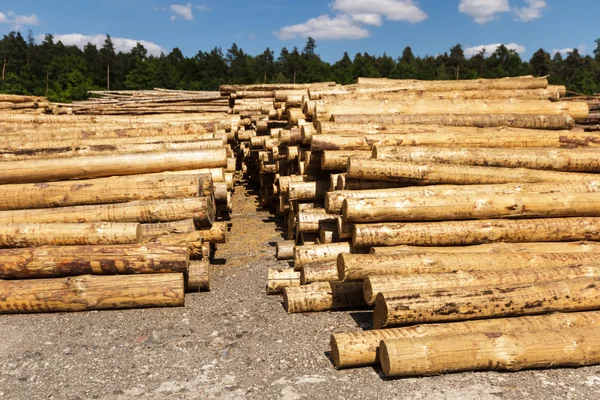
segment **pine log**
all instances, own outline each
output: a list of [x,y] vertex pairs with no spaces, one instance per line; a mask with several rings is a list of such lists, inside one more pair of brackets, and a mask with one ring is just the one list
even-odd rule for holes
[[378,180],[353,179],[347,177],[347,173],[342,176],[338,177],[338,185],[336,186],[336,190],[377,190],[395,188],[399,188],[407,186],[407,184],[403,182],[399,182]]
[[372,247],[369,254],[380,255],[395,254],[418,253],[428,253],[439,252],[443,253],[460,252],[498,253],[507,252],[574,252],[600,252],[600,243],[580,241],[581,242],[550,242],[516,243],[492,243],[469,246],[451,246],[443,247],[421,246],[412,246]]
[[0,223],[64,223],[119,222],[167,222],[185,219],[194,219],[197,225],[203,227],[211,227],[215,218],[215,208],[213,199],[209,197],[197,197],[195,198],[137,201],[125,203],[62,207],[56,208],[0,211]]
[[547,218],[541,219],[507,220],[452,221],[423,223],[398,223],[355,225],[353,233],[353,245],[359,248],[378,246],[412,245],[429,246],[459,246],[480,244],[496,242],[562,242],[583,240],[600,241],[600,218]]
[[309,201],[320,200],[324,198],[327,191],[329,187],[329,182],[325,181],[314,181],[312,182],[289,182],[289,200],[298,200]]
[[317,245],[296,246],[294,250],[294,262],[296,267],[300,267],[302,265],[309,264],[317,262],[336,261],[339,253],[351,253],[352,249],[350,244],[345,242]]
[[433,375],[450,372],[491,370],[502,371],[518,371],[524,369],[533,369],[595,365],[600,363],[600,353],[597,349],[600,344],[600,337],[596,335],[597,329],[582,328],[554,331],[513,332],[509,334],[497,331],[433,337],[396,340],[382,340],[380,347],[380,358],[383,371],[386,376],[410,376]]
[[315,210],[307,212],[300,212],[296,215],[297,231],[299,233],[318,233],[321,227],[326,226],[334,226],[337,222],[337,215],[331,214],[326,214],[323,210],[318,212]]
[[531,129],[564,130],[572,129],[575,125],[574,119],[568,115],[529,114],[414,114],[392,115],[360,114],[355,115],[333,115],[331,121],[337,123],[365,124],[367,123],[384,124],[434,124],[446,126],[470,126],[483,128],[500,127],[507,127]]
[[283,291],[283,305],[285,310],[289,313],[312,312],[332,310],[353,309],[360,309],[366,307],[362,294],[362,284],[354,282],[317,282],[312,284],[295,287],[286,287]]
[[600,309],[600,277],[584,277],[567,280],[506,285],[453,288],[442,290],[424,290],[378,293],[373,316],[375,329],[387,327],[427,322],[453,321],[540,314],[550,312],[574,312]]
[[565,262],[565,264],[555,267],[547,267],[542,263],[543,267],[526,268],[530,265],[523,265],[501,270],[484,269],[480,270],[469,270],[469,266],[454,272],[396,275],[372,275],[366,276],[363,282],[363,292],[366,304],[373,305],[379,292],[386,294],[393,292],[442,289],[458,287],[490,286],[520,284],[573,279],[583,277],[600,277],[600,267],[590,266],[578,266],[582,264]]
[[188,265],[188,253],[186,248],[180,247],[153,245],[135,245],[35,247],[16,249],[0,249],[0,279],[50,278],[55,277],[75,276],[88,274],[97,275],[108,275],[163,273],[184,273]]
[[183,273],[171,273],[169,274],[158,274],[111,276],[98,276],[88,275],[64,278],[5,281],[0,281],[0,313],[62,312],[96,310],[135,308],[184,306],[184,284]]
[[300,272],[294,271],[294,268],[270,268],[268,271],[268,279],[267,284],[266,291],[268,295],[277,294],[283,293],[284,289],[288,287],[297,287],[301,285],[300,276]]
[[76,157],[67,159],[55,159],[6,162],[1,164],[5,167],[0,170],[0,183],[28,183],[81,178],[88,178],[118,175],[129,175],[169,171],[222,167],[227,166],[227,157],[225,149],[212,149],[206,150],[179,152],[150,153],[104,156]]
[[482,257],[481,253],[451,252],[447,253],[419,253],[375,255],[371,254],[340,254],[337,259],[339,280],[357,281],[362,280],[369,276],[444,273],[448,273],[460,271],[502,271],[516,269],[545,268],[554,268],[562,266],[595,265],[600,261],[600,253],[593,252],[575,253],[551,252],[514,252],[490,253]]
[[540,77],[525,76],[521,77],[512,77],[496,79],[481,79],[459,80],[435,80],[431,81],[417,80],[405,80],[381,78],[365,78],[359,77],[357,81],[359,87],[366,86],[374,86],[383,87],[387,90],[406,90],[449,91],[458,90],[462,91],[467,90],[502,90],[525,89],[544,89],[548,87],[548,81],[547,77]]
[[342,171],[346,170],[348,164],[348,160],[350,157],[363,158],[367,158],[367,159],[371,157],[371,151],[365,150],[366,151],[354,150],[347,150],[335,151],[329,150],[323,152],[321,160],[321,168],[324,170],[335,170]]
[[325,282],[338,281],[337,261],[327,261],[325,262],[319,262],[308,264],[302,265],[300,270],[301,276],[301,284],[304,285],[317,282]]
[[519,168],[575,172],[600,172],[600,160],[598,156],[598,150],[586,148],[568,149],[528,148],[513,148],[509,149],[493,148],[450,148],[428,147],[405,147],[383,148],[382,152],[376,146],[373,150],[373,158],[415,163],[419,164],[430,163],[455,164],[462,165]]
[[497,194],[491,195],[481,194],[446,196],[398,197],[363,200],[346,199],[343,208],[343,217],[345,222],[361,223],[395,221],[443,221],[477,219],[512,218],[574,217],[600,217],[600,193],[580,193],[560,192],[551,194],[529,193],[523,193],[512,195]]
[[319,234],[319,240],[320,244],[328,244],[333,243],[337,240],[336,234],[337,226],[337,222],[333,223],[335,224],[331,224],[325,225],[320,227]]
[[14,248],[48,246],[102,245],[141,243],[141,226],[137,223],[84,223],[62,224],[30,224],[0,224],[0,248]]
[[445,184],[490,184],[513,183],[567,182],[580,181],[592,181],[597,180],[598,175],[567,172],[544,171],[521,168],[484,167],[428,163],[430,164],[415,164],[388,160],[362,159],[349,158],[346,179],[378,180],[420,185]]
[[203,248],[202,235],[200,231],[195,231],[188,233],[177,233],[158,236],[152,235],[149,237],[143,239],[143,243],[152,243],[169,246],[182,246],[187,248],[191,259],[196,260],[203,259]]
[[294,256],[294,252],[295,242],[294,240],[288,240],[281,242],[276,243],[276,258],[279,260],[293,260]]
[[452,335],[465,335],[470,333],[487,332],[518,333],[546,331],[562,331],[577,328],[588,327],[597,329],[600,325],[600,312],[596,311],[589,312],[569,313],[558,313],[536,316],[526,316],[515,318],[493,319],[436,324],[417,325],[399,328],[381,329],[353,332],[334,333],[331,337],[331,354],[335,366],[339,369],[373,365],[379,362],[379,345],[382,340],[393,340],[403,341],[416,338],[446,337]]
[[72,181],[0,185],[0,210],[33,209],[97,204],[122,203],[138,200],[155,200],[204,196],[205,186],[209,191],[213,181],[199,175],[177,174],[170,175],[158,174],[147,174],[145,175],[136,175]]
[[210,291],[210,262],[207,260],[200,261],[190,261],[185,277],[185,288],[186,292],[191,292]]
[[548,183],[516,184],[476,185],[441,185],[418,187],[412,187],[366,190],[341,190],[329,192],[325,195],[324,204],[327,212],[333,214],[342,214],[344,202],[348,199],[348,207],[368,205],[375,208],[380,205],[380,200],[384,202],[386,198],[401,197],[448,196],[464,196],[468,194],[476,195],[503,195],[527,193],[557,193],[561,192],[580,193],[595,193],[600,191],[600,183],[596,180],[590,182]]
[[229,231],[229,227],[227,221],[217,221],[213,223],[211,229],[200,230],[199,232],[204,242],[208,242],[214,244],[223,244],[228,242]]

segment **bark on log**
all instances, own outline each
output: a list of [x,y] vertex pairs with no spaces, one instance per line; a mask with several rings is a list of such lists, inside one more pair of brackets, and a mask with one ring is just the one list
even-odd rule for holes
[[394,197],[371,200],[345,200],[343,208],[343,217],[345,222],[361,223],[395,221],[443,221],[477,219],[512,218],[578,217],[600,217],[600,193],[579,193],[561,192],[552,194],[524,193],[512,195],[492,195],[480,194],[448,196]]
[[324,226],[329,226],[333,227],[337,222],[337,215],[331,214],[327,214],[323,211],[319,212],[314,211],[306,212],[301,212],[296,215],[297,233],[316,233],[320,232],[320,228]]
[[445,273],[461,271],[506,271],[516,269],[547,268],[555,268],[563,266],[596,265],[600,260],[600,253],[593,252],[579,253],[545,252],[488,253],[483,258],[481,253],[464,253],[420,253],[378,255],[368,254],[339,254],[338,259],[338,275],[340,280],[362,280],[369,276]]
[[73,224],[0,224],[0,248],[14,248],[48,246],[102,245],[141,243],[141,228],[139,223],[75,223]]
[[203,227],[211,227],[215,218],[215,206],[212,197],[197,197],[195,198],[137,201],[125,203],[62,207],[46,209],[35,209],[0,211],[0,223],[6,224],[27,223],[74,223],[111,222],[168,222],[186,219],[194,219],[197,225]]
[[96,275],[108,275],[166,273],[184,273],[188,265],[188,253],[186,248],[182,247],[137,244],[135,245],[85,246],[62,246],[36,247],[17,249],[0,249],[0,279],[14,279],[47,278],[73,276],[89,274]]
[[381,152],[376,146],[373,150],[373,158],[420,164],[433,163],[512,168],[522,168],[574,172],[600,172],[600,161],[598,157],[598,150],[582,148],[572,149],[522,148],[503,149],[499,148],[450,148],[428,147],[405,147],[385,148]]
[[[532,369],[581,366],[600,364],[600,354],[597,350],[600,343],[600,337],[595,335],[596,329],[583,328],[555,331],[545,331],[502,333],[498,331],[434,337],[397,340],[383,340],[380,346],[380,357],[383,371],[386,376],[411,376],[432,375],[451,372],[492,370],[501,371],[518,371],[524,369]],[[447,345],[452,342],[452,349]]]
[[291,287],[297,287],[301,285],[300,278],[300,272],[294,271],[294,268],[272,268],[268,270],[268,279],[266,289],[267,295],[278,294],[283,293],[284,288]]
[[460,252],[499,253],[506,252],[577,252],[600,252],[600,243],[580,241],[581,242],[550,242],[516,243],[493,243],[468,246],[451,246],[443,247],[421,246],[413,246],[371,247],[370,254],[377,255],[416,253],[428,253],[439,252],[443,253]]
[[207,259],[202,261],[191,261],[188,266],[186,275],[185,276],[185,286],[186,292],[193,292],[210,291],[210,263]]
[[199,232],[204,242],[208,242],[212,244],[223,244],[228,242],[229,231],[229,227],[227,221],[218,221],[213,223],[211,229],[200,230]]
[[142,240],[146,241],[151,238],[161,236],[173,234],[191,233],[196,231],[196,227],[193,219],[184,220],[164,223],[144,224],[141,225],[142,236]]
[[159,174],[148,174],[103,178],[86,180],[57,182],[45,182],[29,184],[20,184],[0,185],[0,210],[8,210],[46,208],[97,204],[122,203],[140,200],[154,200],[204,196],[204,189],[205,183],[210,188],[211,182],[207,182],[198,175],[178,174],[169,175]]
[[295,240],[287,240],[282,242],[278,242],[276,245],[276,258],[279,260],[294,260],[294,256]]
[[338,281],[337,261],[327,261],[325,262],[319,262],[308,264],[302,265],[300,270],[301,276],[301,284],[304,285],[317,282],[325,282]]
[[422,185],[445,184],[490,184],[513,183],[567,182],[580,181],[596,181],[599,175],[578,173],[534,170],[522,168],[483,167],[445,164],[415,164],[384,160],[366,159],[368,160],[349,158],[346,179],[355,179],[400,182],[408,184]]
[[[528,268],[524,265],[506,270],[468,270],[469,267],[454,272],[399,275],[368,275],[363,282],[363,293],[367,304],[372,305],[375,301],[377,294],[382,293],[387,294],[393,292],[442,289],[458,287],[490,286],[520,284],[573,279],[583,277],[600,277],[600,267],[588,266],[578,266],[579,264],[566,262],[563,266],[554,267]],[[570,268],[566,265],[575,265]]]
[[371,157],[372,152],[368,150],[363,151],[357,150],[347,150],[337,151],[329,150],[323,152],[321,160],[321,168],[324,170],[330,170],[345,171],[347,167],[348,163],[348,159],[351,157],[359,158],[363,158],[367,159]]
[[307,264],[318,262],[333,261],[337,261],[338,254],[343,253],[348,253],[352,252],[351,244],[343,242],[341,243],[337,243],[318,245],[296,246],[294,250],[294,262],[296,267]]
[[494,286],[451,288],[444,290],[410,291],[379,293],[375,301],[374,320],[374,329],[426,322],[453,321],[540,314],[550,312],[574,312],[600,309],[600,277],[583,277],[569,280]]
[[227,156],[225,148],[207,150],[180,152],[150,153],[107,156],[76,157],[68,159],[56,159],[6,162],[0,173],[0,184],[11,183],[29,183],[82,178],[88,178],[118,175],[130,175],[170,171],[222,167],[227,167]]
[[329,186],[329,182],[325,181],[315,181],[311,182],[289,182],[289,191],[288,200],[300,200],[307,201],[322,200],[325,196],[325,194],[328,190]]
[[379,357],[378,353],[380,342],[385,339],[396,339],[400,341],[419,337],[427,338],[454,335],[464,335],[469,333],[488,332],[517,333],[545,331],[558,331],[586,327],[597,329],[600,325],[600,312],[596,311],[589,312],[569,313],[556,313],[546,315],[458,322],[452,323],[417,325],[407,327],[351,332],[334,333],[331,337],[331,353],[334,364],[338,369],[373,365],[379,363]]
[[557,193],[561,192],[580,193],[597,193],[600,189],[600,184],[598,180],[590,182],[550,183],[516,184],[478,185],[440,185],[420,187],[413,187],[367,190],[340,190],[327,193],[324,201],[326,212],[333,214],[342,214],[344,201],[348,200],[349,205],[363,205],[372,202],[372,207],[378,207],[380,199],[395,197],[451,196],[462,196],[469,194],[493,195],[495,194],[504,195],[526,193]]
[[366,307],[362,294],[362,287],[361,283],[351,282],[319,282],[297,287],[288,287],[283,290],[283,305],[285,310],[289,313],[312,312],[332,310],[353,309],[358,309]]
[[435,124],[447,126],[453,126],[494,127],[507,127],[531,129],[564,130],[572,129],[575,125],[574,119],[568,115],[547,115],[539,114],[535,115],[519,114],[461,114],[457,115],[447,114],[418,114],[388,115],[358,114],[356,115],[336,115],[332,116],[332,122],[339,123],[357,123],[364,124],[368,123],[385,124]]
[[450,81],[440,80],[436,81],[410,80],[402,80],[382,78],[365,78],[359,77],[357,81],[359,87],[366,86],[376,86],[385,88],[387,90],[419,90],[425,90],[430,91],[435,90],[440,91],[463,90],[502,90],[525,89],[543,89],[548,87],[548,81],[547,77],[540,77],[524,76],[522,77],[514,77],[495,79],[479,79]]
[[181,273],[157,274],[114,276],[98,276],[88,275],[64,278],[5,281],[0,281],[0,313],[62,312],[134,308],[184,306],[184,279]]
[[549,218],[547,219],[512,220],[451,221],[426,223],[399,223],[355,225],[353,235],[353,245],[360,248],[378,246],[415,245],[428,246],[459,246],[499,242],[560,242],[586,240],[595,241],[600,241],[600,218]]
[[199,259],[203,259],[203,247],[202,236],[199,230],[191,233],[179,233],[160,236],[153,236],[143,239],[143,243],[152,243],[170,246],[182,246],[187,248],[191,259],[197,260]]

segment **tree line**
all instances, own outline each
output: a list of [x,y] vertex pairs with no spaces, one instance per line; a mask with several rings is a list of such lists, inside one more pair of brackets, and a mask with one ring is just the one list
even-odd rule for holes
[[482,78],[495,78],[524,75],[550,76],[550,84],[564,84],[569,91],[585,94],[600,93],[600,39],[596,40],[597,47],[592,55],[583,55],[576,49],[566,54],[551,54],[541,48],[535,52],[529,61],[523,61],[518,53],[501,45],[491,55],[483,51],[467,59],[460,44],[453,46],[449,52],[434,56],[416,56],[408,45],[397,60],[386,54],[379,56],[359,52],[352,59],[347,52],[339,61],[332,64],[323,61],[316,52],[316,41],[309,37],[303,49],[283,47],[278,56],[269,48],[255,56],[248,54],[234,43],[225,52],[217,47],[209,51],[200,51],[192,57],[185,57],[179,48],[175,48],[168,54],[150,55],[140,42],[128,52],[117,52],[109,34],[101,47],[88,43],[83,49],[57,41],[48,33],[39,45],[30,30],[26,38],[19,32],[9,32],[0,41],[0,60],[2,67],[0,92],[12,94],[30,94],[48,97],[52,101],[66,102],[87,99],[89,90],[138,90],[160,88],[187,90],[217,90],[220,84],[287,83],[303,83],[321,81],[335,81],[341,84],[354,83],[357,77],[381,77],[399,79],[444,80]]

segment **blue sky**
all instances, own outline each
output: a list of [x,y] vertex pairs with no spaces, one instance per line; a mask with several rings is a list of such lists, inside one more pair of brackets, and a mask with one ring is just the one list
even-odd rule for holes
[[83,45],[89,41],[101,43],[106,32],[117,39],[117,47],[124,50],[141,40],[154,53],[167,52],[178,46],[188,57],[200,50],[207,51],[218,45],[225,51],[234,41],[250,54],[260,53],[268,46],[278,54],[282,46],[303,48],[307,35],[317,39],[317,52],[327,61],[336,61],[347,50],[351,56],[358,52],[399,56],[405,46],[410,45],[414,53],[419,55],[443,53],[456,43],[461,43],[469,55],[484,45],[491,52],[498,43],[509,44],[527,60],[540,47],[550,51],[577,48],[584,53],[591,53],[595,47],[594,39],[600,38],[600,0],[305,0],[301,1],[267,0],[202,0],[195,2],[172,0],[87,0],[20,1],[4,0],[0,2],[0,33],[6,33],[17,28],[25,34],[31,28],[37,38],[46,33],[52,33],[67,44]]

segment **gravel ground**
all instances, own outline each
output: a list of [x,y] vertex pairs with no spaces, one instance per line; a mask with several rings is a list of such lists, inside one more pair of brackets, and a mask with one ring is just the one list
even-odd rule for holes
[[185,308],[111,311],[62,314],[0,315],[0,399],[276,399],[346,399],[350,398],[403,399],[600,399],[600,367],[507,373],[466,373],[417,379],[387,380],[378,369],[370,368],[336,371],[328,357],[330,333],[339,331],[358,330],[368,326],[369,315],[343,312],[287,315],[278,296],[265,296],[266,270],[279,264],[274,257],[274,243],[283,240],[268,212],[256,211],[256,198],[238,186],[234,198],[233,227],[228,245],[219,245],[212,283],[213,292],[187,295]]

